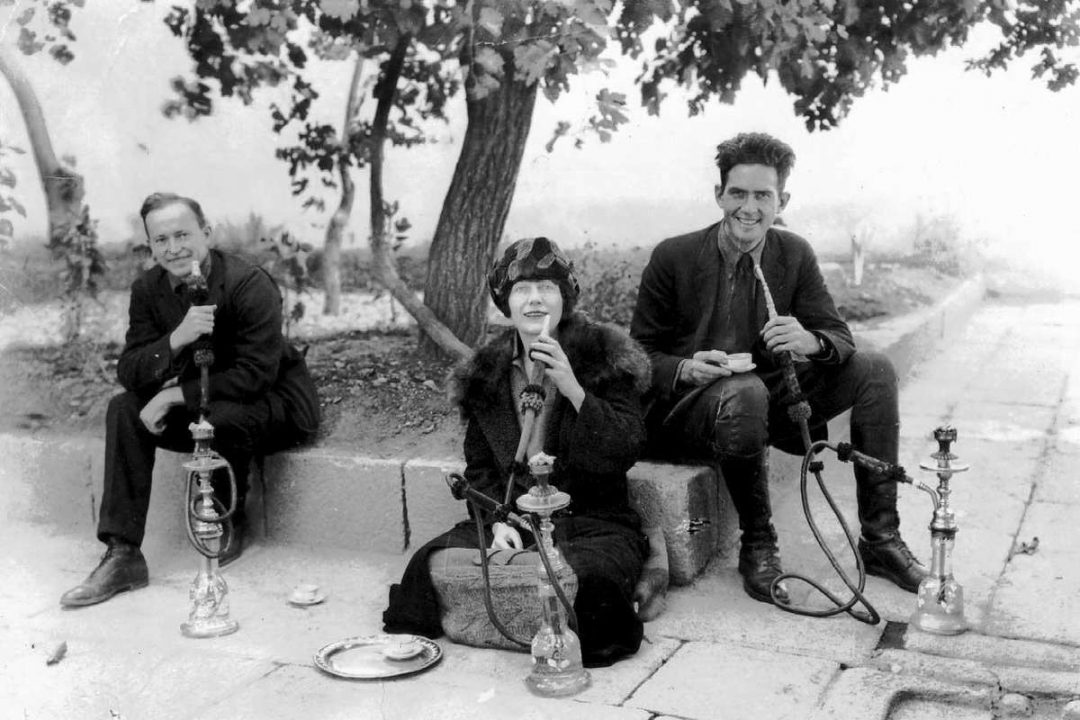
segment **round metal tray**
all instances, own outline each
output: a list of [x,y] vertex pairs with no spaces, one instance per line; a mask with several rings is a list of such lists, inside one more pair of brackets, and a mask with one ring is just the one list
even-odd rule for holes
[[[379,635],[351,638],[332,643],[320,649],[314,656],[314,662],[321,671],[338,678],[369,680],[382,680],[408,676],[423,672],[436,665],[442,658],[442,648],[433,641],[420,636],[408,635],[383,634]],[[407,659],[397,660],[388,658],[383,651],[387,648],[407,642],[420,643],[421,650],[418,654]]]

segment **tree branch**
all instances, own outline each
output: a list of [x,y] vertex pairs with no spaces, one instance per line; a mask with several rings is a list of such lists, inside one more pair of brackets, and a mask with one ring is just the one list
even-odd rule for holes
[[377,104],[372,127],[370,168],[371,246],[373,253],[373,269],[376,277],[414,318],[421,330],[441,349],[451,355],[464,359],[471,355],[471,349],[455,336],[405,284],[398,273],[387,246],[387,220],[382,182],[385,143],[390,112],[407,51],[412,40],[411,36],[407,34],[400,37],[384,69],[384,73],[375,90]]

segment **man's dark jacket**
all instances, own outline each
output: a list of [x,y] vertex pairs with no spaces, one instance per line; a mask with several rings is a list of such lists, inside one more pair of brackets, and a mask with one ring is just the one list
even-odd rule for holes
[[[210,374],[210,399],[247,404],[266,399],[270,406],[269,448],[278,443],[292,444],[312,439],[319,422],[319,406],[316,392],[302,355],[282,337],[282,299],[276,284],[267,272],[237,257],[211,249],[211,267],[208,279],[209,303],[216,306],[212,340],[214,359]],[[118,363],[118,378],[123,387],[148,401],[171,377],[178,377],[188,410],[197,413],[199,400],[199,369],[194,363],[190,345],[172,358],[168,335],[181,323],[191,303],[183,289],[175,291],[165,270],[157,266],[143,273],[132,285],[126,343]]]
[[[708,330],[721,285],[726,283],[722,257],[717,244],[718,223],[698,231],[664,240],[655,248],[642,276],[637,303],[631,325],[631,335],[648,351],[653,367],[652,386],[654,409],[661,412],[677,399],[674,384],[679,362],[700,350],[719,349],[711,346]],[[767,232],[760,262],[761,268],[774,300],[778,315],[793,315],[807,329],[824,337],[834,350],[829,359],[832,363],[843,363],[854,353],[854,342],[849,328],[840,316],[826,287],[814,252],[806,240],[786,230],[772,227]],[[757,374],[764,375],[780,372],[759,334],[752,351]],[[764,293],[756,282],[756,330],[760,331],[768,319]]]

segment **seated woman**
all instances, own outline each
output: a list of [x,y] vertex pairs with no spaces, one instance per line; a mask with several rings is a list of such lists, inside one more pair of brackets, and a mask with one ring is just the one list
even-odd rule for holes
[[[595,324],[572,311],[580,290],[570,262],[554,243],[543,237],[518,241],[493,266],[487,282],[495,304],[513,324],[481,347],[451,374],[452,394],[467,425],[464,443],[465,476],[473,488],[502,503],[521,434],[520,395],[538,363],[543,370],[545,401],[536,421],[526,458],[541,451],[556,457],[551,483],[573,498],[569,511],[556,515],[554,539],[580,583],[574,604],[585,666],[605,666],[637,651],[644,631],[633,605],[635,585],[649,549],[638,515],[629,505],[626,472],[635,463],[645,439],[640,395],[649,384],[649,361],[641,349],[619,328]],[[385,632],[442,636],[439,608],[428,564],[433,551],[454,547],[478,548],[478,535],[473,520],[466,520],[416,551],[399,584],[391,585],[389,606],[383,616]],[[492,548],[520,548],[535,544],[531,534],[500,522],[485,524],[486,544]],[[528,491],[523,479],[511,497]]]

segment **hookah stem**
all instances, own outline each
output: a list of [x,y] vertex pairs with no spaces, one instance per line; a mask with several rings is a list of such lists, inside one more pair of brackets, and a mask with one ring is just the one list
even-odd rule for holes
[[[809,432],[807,413],[796,412],[791,415],[797,422],[806,452],[800,471],[800,491],[803,511],[815,539],[838,575],[852,593],[852,597],[845,602],[812,578],[794,573],[783,573],[773,581],[773,586],[786,579],[803,581],[827,597],[836,606],[826,610],[819,610],[775,603],[778,608],[796,614],[813,617],[829,617],[843,612],[864,623],[874,625],[880,621],[880,615],[864,595],[866,572],[853,535],[823,480],[820,470],[821,464],[812,462],[818,451],[824,447],[833,447],[825,443],[814,443]],[[815,465],[813,472],[819,487],[829,506],[838,520],[856,560],[858,584],[853,583],[841,566],[822,536],[811,513],[807,490],[807,474],[811,467],[811,463]],[[792,396],[791,410],[805,401],[797,376],[791,351],[777,353],[785,381]],[[755,259],[753,271],[762,288],[769,319],[775,319],[778,315],[771,292],[759,264]],[[866,608],[866,612],[853,609],[856,603],[860,603]]]
[[[578,632],[577,616],[556,575],[552,567],[546,552],[542,549],[539,554],[550,583],[567,612],[569,626],[575,633]],[[538,527],[535,513],[530,513],[527,518],[532,529],[534,537],[540,538],[540,532]]]

